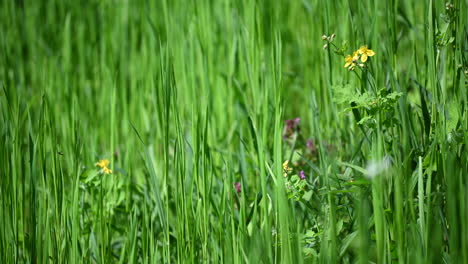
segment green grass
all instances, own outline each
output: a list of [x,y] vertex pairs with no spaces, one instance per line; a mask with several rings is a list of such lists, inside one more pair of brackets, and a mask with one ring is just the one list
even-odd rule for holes
[[[467,1],[455,0],[449,5],[440,0],[384,1],[246,0],[194,1],[98,0],[4,1],[0,2],[0,244],[0,263],[468,263],[468,188]],[[365,44],[376,53],[352,72],[344,68],[344,57]],[[285,120],[301,117],[300,126],[284,137]],[[102,174],[94,164],[101,159],[109,159],[113,174]],[[322,35],[337,35],[325,50]],[[282,163],[288,159],[292,172],[285,178]],[[306,179],[302,180],[296,175],[302,170]],[[242,191],[236,192],[235,183],[240,183]]]

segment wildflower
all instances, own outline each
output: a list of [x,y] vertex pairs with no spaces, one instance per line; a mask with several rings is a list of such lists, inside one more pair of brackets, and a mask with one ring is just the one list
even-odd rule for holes
[[240,193],[241,191],[241,183],[240,182],[236,182],[234,185],[234,187],[237,193]]
[[94,165],[101,167],[101,168],[105,168],[109,165],[110,161],[107,159],[102,159],[104,160],[100,160]]
[[290,137],[297,131],[301,128],[299,128],[299,123],[301,119],[298,116],[297,118],[288,120],[285,121],[285,125],[283,133],[283,139],[286,139]]
[[293,169],[288,166],[289,164],[289,160],[287,160],[283,163],[282,167],[283,165],[283,169],[284,177],[287,177],[288,175],[292,170]]
[[345,58],[345,63],[344,67],[350,69],[348,70],[353,70],[356,65],[356,63],[359,59],[359,55],[358,51],[356,51],[351,55],[347,55]]
[[352,65],[354,64],[353,59],[354,58],[350,55],[347,55],[345,58],[345,63],[344,67],[347,68]]
[[103,167],[102,172],[105,174],[112,174],[112,170],[107,167]]
[[286,120],[285,123],[286,123],[286,127],[289,129],[294,129],[298,126],[301,119],[298,116],[297,118],[289,120]]
[[104,160],[99,160],[95,165],[102,168],[103,169],[101,171],[105,174],[112,174],[112,170],[108,168],[108,166],[110,162],[108,159],[102,159]]
[[303,181],[306,177],[304,171],[301,170],[298,174],[298,175]]
[[308,150],[312,153],[314,153],[317,149],[315,144],[313,140],[311,139],[307,139],[307,141],[306,146]]
[[367,48],[367,46],[361,46],[357,51],[360,55],[361,53],[361,60],[362,62],[366,62],[368,58],[375,55],[375,52],[372,50]]
[[325,35],[322,36],[322,40],[327,41],[329,43],[333,42],[335,37],[336,37],[336,35],[334,32],[333,34],[329,36]]

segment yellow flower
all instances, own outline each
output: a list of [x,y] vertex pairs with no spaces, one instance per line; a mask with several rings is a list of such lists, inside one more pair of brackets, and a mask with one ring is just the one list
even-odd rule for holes
[[358,50],[359,54],[361,54],[361,60],[362,62],[366,62],[368,58],[375,55],[375,52],[372,50],[367,48],[367,46],[361,46]]
[[105,174],[112,174],[112,170],[107,167],[103,167],[102,172]]
[[345,58],[345,63],[344,67],[350,69],[348,70],[353,70],[356,64],[355,63],[359,58],[359,54],[357,51],[352,54],[354,55],[347,55]]
[[289,160],[287,160],[283,163],[282,167],[283,165],[283,172],[285,177],[287,177],[288,173],[290,173],[292,170],[293,169],[288,166],[289,162]]
[[345,63],[344,67],[347,68],[349,68],[347,67],[353,64],[353,60],[351,55],[347,55],[345,58]]
[[102,168],[101,172],[105,174],[112,174],[112,170],[108,168],[108,166],[110,163],[111,162],[107,159],[101,159],[103,160],[99,160],[96,164],[95,162],[95,165]]
[[107,167],[109,165],[110,161],[107,159],[102,159],[104,160],[99,160],[95,165],[100,167],[103,168]]

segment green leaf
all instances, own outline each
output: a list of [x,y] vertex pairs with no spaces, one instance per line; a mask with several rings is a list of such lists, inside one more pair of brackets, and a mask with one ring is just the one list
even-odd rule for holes
[[447,132],[452,132],[450,131],[455,130],[458,122],[459,117],[458,114],[458,106],[456,103],[452,102],[447,105],[447,114],[448,116],[446,120],[446,126]]
[[306,201],[310,201],[311,197],[312,197],[313,191],[308,191],[307,193],[306,191],[302,198],[303,199]]

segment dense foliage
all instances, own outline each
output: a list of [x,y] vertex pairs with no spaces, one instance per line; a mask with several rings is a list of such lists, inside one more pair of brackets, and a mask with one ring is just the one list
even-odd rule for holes
[[467,1],[461,0],[447,2],[439,0],[333,0],[155,0],[5,0],[0,2],[0,251],[0,263],[468,263],[468,190]]

